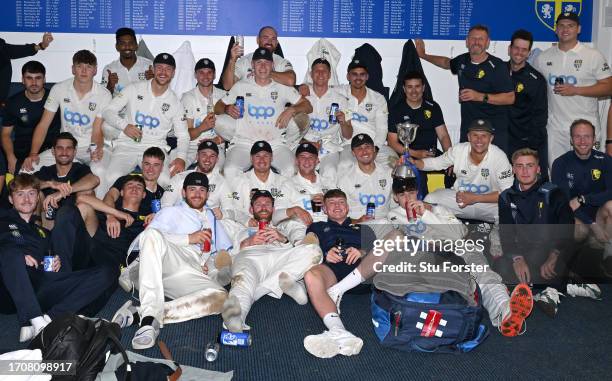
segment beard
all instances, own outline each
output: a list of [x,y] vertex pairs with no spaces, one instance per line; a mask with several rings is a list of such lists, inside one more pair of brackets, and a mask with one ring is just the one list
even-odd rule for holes
[[195,200],[187,198],[185,198],[185,201],[191,208],[196,209],[202,209],[206,202],[206,198],[204,198],[200,200]]
[[270,222],[272,218],[272,214],[270,211],[266,210],[263,210],[256,213],[254,213],[254,219],[258,221],[263,221]]

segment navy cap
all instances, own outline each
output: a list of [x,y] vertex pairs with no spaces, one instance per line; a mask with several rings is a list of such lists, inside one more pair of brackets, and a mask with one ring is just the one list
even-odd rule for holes
[[305,142],[300,144],[296,150],[296,158],[300,153],[304,152],[307,152],[318,156],[318,150],[315,145],[309,142]]
[[203,173],[199,172],[190,172],[185,178],[183,185],[183,189],[185,189],[189,186],[202,186],[207,188],[208,189],[209,188],[209,184],[207,176]]
[[167,53],[159,53],[155,58],[153,62],[154,66],[156,64],[166,64],[176,68],[176,63],[174,58],[171,54]]
[[266,151],[267,152],[272,153],[272,148],[268,142],[264,141],[258,141],[253,144],[253,145],[250,152],[250,155],[254,155],[262,151]]
[[197,151],[199,151],[198,152],[205,149],[209,149],[214,151],[215,153],[219,154],[219,150],[217,144],[210,140],[205,140],[199,143]]
[[369,144],[374,145],[374,143],[372,139],[369,135],[364,133],[361,133],[357,135],[351,140],[351,149],[357,148],[358,147],[364,144]]
[[206,68],[211,69],[214,71],[215,70],[215,66],[213,61],[207,58],[202,58],[196,63],[194,71],[198,71],[197,70]]
[[492,134],[494,133],[494,129],[492,125],[488,120],[484,119],[474,119],[470,124],[468,128],[468,132],[473,131],[483,131],[488,132]]
[[270,61],[273,61],[273,53],[267,49],[263,48],[259,48],[254,51],[252,58],[252,61],[263,59]]
[[559,21],[564,20],[570,20],[575,22],[579,25],[580,25],[580,21],[579,17],[576,13],[570,12],[563,12],[565,13],[561,13],[557,18],[556,23],[559,23]]
[[362,68],[368,71],[368,69],[364,62],[363,62],[359,59],[353,59],[349,64],[347,70],[347,72],[349,72],[354,69],[357,68]]

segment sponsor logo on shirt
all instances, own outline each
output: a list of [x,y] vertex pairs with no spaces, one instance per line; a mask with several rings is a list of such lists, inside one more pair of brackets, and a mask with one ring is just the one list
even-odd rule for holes
[[574,76],[557,75],[549,74],[548,81],[551,86],[554,86],[557,79],[558,78],[562,78],[564,82],[564,84],[575,85],[577,84],[577,78]]
[[365,116],[355,112],[355,113],[352,114],[352,118],[351,119],[358,122],[364,122],[364,123],[368,122],[368,118]]
[[20,113],[23,114],[27,113],[27,109],[25,108],[20,108]]
[[135,116],[135,120],[136,124],[143,125],[141,126],[147,127],[150,129],[157,128],[160,124],[160,120],[157,118],[144,114],[139,111],[137,111]]
[[264,120],[273,117],[275,114],[275,109],[272,107],[261,106],[257,106],[250,104],[248,106],[248,114],[256,119],[263,118]]
[[373,203],[378,207],[384,205],[386,201],[386,199],[385,195],[381,194],[365,194],[359,193],[359,198],[360,202],[363,206],[367,206],[368,203]]
[[74,126],[74,125],[85,126],[89,125],[91,121],[90,117],[87,115],[76,112],[72,112],[67,108],[64,109],[63,117],[66,122]]
[[490,192],[490,187],[486,185],[480,185],[467,182],[463,180],[461,180],[458,189],[458,191],[462,191],[469,192],[477,194],[485,194]]
[[327,130],[329,127],[329,122],[326,120],[312,118],[310,122],[310,128],[313,130],[318,131]]

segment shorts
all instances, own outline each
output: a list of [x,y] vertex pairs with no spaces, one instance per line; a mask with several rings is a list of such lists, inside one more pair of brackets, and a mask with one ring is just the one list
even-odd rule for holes
[[351,265],[349,265],[344,262],[333,263],[325,262],[324,263],[335,275],[337,281],[341,280],[353,271],[360,263],[362,259],[360,259]]

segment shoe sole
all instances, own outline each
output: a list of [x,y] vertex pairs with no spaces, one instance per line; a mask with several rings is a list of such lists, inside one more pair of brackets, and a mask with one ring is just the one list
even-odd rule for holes
[[[154,346],[157,340],[157,335],[153,338],[152,343],[148,344],[140,344],[136,342],[135,343],[136,336],[135,334],[135,336],[131,342],[133,349],[137,350],[141,350],[150,348]],[[142,332],[148,332],[146,331],[152,330],[154,331],[153,327],[149,326],[150,328],[147,329]]]
[[334,357],[340,353],[340,347],[334,341],[319,339],[317,334],[312,336],[307,336],[304,340],[304,349],[312,355],[319,358],[330,358]]
[[359,338],[355,338],[345,341],[340,347],[340,354],[347,356],[350,356],[359,354],[363,346],[363,340]]
[[520,334],[522,328],[525,320],[529,315],[533,308],[533,296],[530,288],[525,284],[519,284],[514,289],[511,295],[510,302],[510,307],[511,313],[509,317],[503,320],[500,329],[503,336],[510,337],[514,337]]

